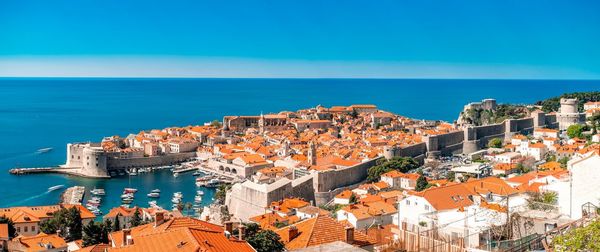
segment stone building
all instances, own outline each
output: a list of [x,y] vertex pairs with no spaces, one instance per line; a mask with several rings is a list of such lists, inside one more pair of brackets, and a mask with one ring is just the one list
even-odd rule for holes
[[576,124],[581,124],[585,122],[585,113],[580,113],[578,110],[578,99],[574,98],[570,99],[565,98],[561,98],[560,103],[561,105],[559,111],[556,115],[559,126],[559,130],[566,130],[570,126]]

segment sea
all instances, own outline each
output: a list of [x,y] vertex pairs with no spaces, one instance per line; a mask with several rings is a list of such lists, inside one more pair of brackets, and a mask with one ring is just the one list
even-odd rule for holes
[[[184,202],[193,201],[196,190],[194,177],[189,173],[174,177],[166,170],[132,176],[122,176],[110,179],[91,179],[55,174],[10,175],[7,170],[16,167],[43,167],[64,164],[66,157],[66,144],[70,142],[100,141],[102,137],[116,135],[125,136],[130,133],[173,126],[197,125],[214,120],[220,120],[226,115],[255,115],[302,109],[319,105],[326,106],[360,104],[375,104],[381,109],[412,118],[453,121],[466,103],[494,97],[499,103],[529,104],[540,100],[570,92],[589,91],[600,91],[600,81],[564,80],[480,80],[400,79],[236,79],[66,78],[0,78],[0,207],[49,205],[58,203],[60,195],[65,189],[49,191],[49,187],[60,185],[67,187],[81,185],[87,187],[86,198],[90,199],[89,190],[102,187],[106,192],[100,208],[105,214],[112,208],[120,205],[120,195],[125,187],[133,187],[139,190],[132,205],[147,207],[149,199],[145,195],[153,189],[160,189],[162,197],[157,200],[160,206],[171,209],[171,195],[175,192],[183,192]],[[207,205],[213,201],[214,189],[203,189],[205,193],[202,204]],[[53,148],[48,153],[37,153],[41,148]]]

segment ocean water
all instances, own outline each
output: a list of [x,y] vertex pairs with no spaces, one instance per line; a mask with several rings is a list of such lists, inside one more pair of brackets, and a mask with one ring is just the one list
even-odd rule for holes
[[[61,190],[47,192],[48,188],[55,185],[83,185],[90,189],[97,187],[106,189],[107,195],[101,209],[106,213],[110,208],[120,204],[119,196],[124,187],[135,187],[139,189],[134,205],[147,206],[146,193],[155,188],[164,191],[158,203],[167,208],[171,207],[170,199],[173,192],[180,191],[184,193],[184,201],[192,201],[196,190],[194,180],[190,173],[174,178],[167,171],[110,179],[87,179],[55,174],[47,174],[14,176],[7,173],[11,167],[22,167],[50,166],[63,164],[66,157],[65,146],[68,142],[99,141],[103,136],[116,135],[125,136],[129,133],[158,128],[199,124],[216,119],[221,120],[224,115],[253,115],[312,107],[320,104],[324,106],[359,104],[376,104],[382,109],[413,118],[428,119],[455,120],[464,104],[486,98],[495,98],[500,103],[530,103],[567,92],[600,90],[600,81],[498,80],[395,80],[345,79],[161,79],[9,78],[0,78],[0,188],[0,207],[23,205],[41,205],[57,203]],[[206,190],[202,204],[210,203],[214,190]],[[52,152],[36,155],[36,149],[52,147]]]

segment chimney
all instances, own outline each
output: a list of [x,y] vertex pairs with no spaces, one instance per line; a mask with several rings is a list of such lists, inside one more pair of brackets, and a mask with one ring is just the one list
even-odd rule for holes
[[299,233],[297,227],[295,225],[291,225],[288,229],[288,237],[287,242],[289,242],[295,238],[298,234]]
[[240,224],[238,228],[239,232],[239,240],[244,240],[245,232],[246,227],[242,224],[241,225]]
[[163,212],[160,211],[155,213],[155,222],[154,226],[156,227],[160,225],[164,222],[164,212]]
[[233,228],[233,222],[229,221],[227,221],[224,223],[225,227],[225,231],[229,233],[230,234],[232,234]]
[[204,219],[204,221],[209,222],[210,218],[207,214]]
[[349,244],[353,244],[354,242],[354,227],[350,226],[346,226],[345,228],[344,241]]
[[132,244],[131,235],[131,230],[128,228],[126,228],[122,230],[122,238],[123,246],[131,245],[130,242],[130,240]]

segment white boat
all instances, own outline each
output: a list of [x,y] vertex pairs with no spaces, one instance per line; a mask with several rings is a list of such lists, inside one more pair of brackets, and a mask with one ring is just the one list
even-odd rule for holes
[[204,191],[198,190],[197,191],[197,195],[201,195],[200,196],[204,195]]
[[49,193],[50,191],[54,191],[60,189],[64,187],[64,185],[57,185],[55,186],[49,187],[48,189]]
[[105,195],[105,190],[103,189],[94,189],[90,191],[92,195],[96,195],[101,196]]
[[160,193],[162,191],[159,189],[155,189],[150,192],[156,193]]
[[130,172],[129,175],[132,176],[137,176],[138,174],[139,173],[132,171],[134,172]]
[[53,148],[49,148],[51,147],[47,148],[42,148],[37,150],[36,152],[42,154],[40,153],[45,153],[49,152],[53,150]]
[[124,188],[124,192],[129,193],[134,193],[138,191],[136,188]]
[[150,201],[147,203],[151,206],[156,206],[157,204],[158,203],[154,200]]
[[153,192],[146,195],[151,198],[156,198],[160,197],[160,193],[157,193]]
[[176,177],[174,178],[178,177],[178,173],[173,173],[173,177]]
[[195,172],[191,175],[195,176],[199,176],[203,174],[202,172],[198,171]]
[[180,192],[176,192],[172,195],[175,197],[179,197],[179,198],[183,197],[183,194]]
[[128,204],[121,204],[122,207],[128,208],[131,206]]
[[134,194],[130,193],[125,193],[121,195],[121,198],[134,198]]
[[179,198],[173,198],[171,202],[174,204],[176,204],[181,203],[181,199]]

